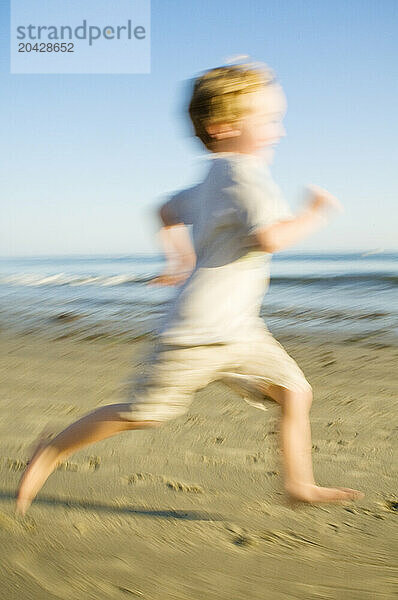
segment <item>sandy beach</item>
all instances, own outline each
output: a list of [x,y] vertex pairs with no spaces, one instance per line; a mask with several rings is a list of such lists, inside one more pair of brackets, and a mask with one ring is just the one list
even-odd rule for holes
[[147,600],[327,600],[379,600],[392,598],[397,575],[396,478],[393,461],[394,421],[398,388],[395,376],[397,348],[368,339],[332,340],[328,337],[278,337],[306,374],[314,390],[314,404],[311,410],[315,475],[320,484],[353,487],[367,494],[361,502],[337,506],[313,506],[291,503],[283,491],[278,443],[279,407],[270,403],[267,413],[253,409],[219,382],[198,393],[188,413],[156,430],[125,433],[75,454],[50,477],[25,519],[14,516],[14,498],[17,484],[35,439],[47,426],[56,431],[98,405],[124,401],[124,383],[132,372],[138,372],[151,343],[144,339],[131,344],[107,338],[77,340],[69,337],[51,340],[37,334],[14,334],[3,330],[0,336],[0,473],[0,598],[7,600],[68,600],[141,598]]

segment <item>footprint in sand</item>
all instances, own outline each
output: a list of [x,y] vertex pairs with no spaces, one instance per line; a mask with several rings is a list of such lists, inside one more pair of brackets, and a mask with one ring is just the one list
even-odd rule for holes
[[68,461],[63,462],[58,465],[57,470],[65,471],[80,472],[84,472],[88,471],[97,470],[100,468],[101,461],[100,457],[96,456],[90,456],[86,463],[76,463]]
[[395,499],[389,499],[385,501],[384,505],[387,510],[391,512],[398,512],[398,501]]
[[[75,472],[80,471],[95,470],[99,469],[101,461],[100,457],[96,456],[91,456],[86,464],[80,464],[68,461],[63,462],[58,465],[57,470],[66,471],[70,471]],[[0,458],[0,465],[4,465],[7,470],[15,472],[19,472],[25,470],[28,464],[29,460],[24,460],[7,457],[4,459]]]
[[234,546],[244,549],[253,546],[256,542],[255,538],[249,534],[243,529],[234,524],[228,523],[224,526],[231,535],[232,533],[230,540]]
[[162,475],[158,475],[150,473],[144,473],[135,473],[123,478],[124,481],[131,485],[144,484],[156,482],[165,484],[169,488],[175,491],[200,494],[204,491],[202,487],[198,485],[194,484],[189,484],[178,481],[173,480],[166,477]]
[[203,489],[201,486],[193,484],[187,484],[177,481],[170,480],[164,479],[164,481],[168,488],[169,488],[175,491],[185,492],[190,493],[194,493],[198,494],[203,493]]
[[240,547],[244,548],[249,547],[254,545],[255,541],[254,539],[249,536],[241,534],[235,536],[232,541],[234,545]]
[[250,454],[246,456],[246,460],[247,462],[256,463],[263,463],[267,460],[266,459],[263,453],[259,452],[258,453],[252,454]]
[[161,480],[161,477],[148,472],[137,472],[122,478],[130,485],[144,484],[150,482],[158,481]]
[[5,466],[7,470],[17,472],[22,471],[26,468],[27,464],[27,461],[25,461],[18,459],[14,459],[8,457],[4,459]]

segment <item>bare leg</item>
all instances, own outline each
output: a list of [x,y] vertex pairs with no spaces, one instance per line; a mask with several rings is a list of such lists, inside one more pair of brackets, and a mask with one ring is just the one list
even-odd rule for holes
[[143,422],[122,420],[119,416],[119,412],[128,410],[128,404],[116,404],[102,407],[87,415],[69,426],[50,441],[39,444],[20,481],[17,497],[17,511],[24,514],[47,479],[59,463],[72,453],[88,445],[125,431],[159,426],[160,422],[150,421]]
[[363,497],[361,492],[347,488],[327,488],[317,486],[314,480],[312,465],[311,451],[312,447],[309,414],[312,401],[312,392],[296,392],[277,386],[270,386],[268,394],[282,406],[281,438],[285,476],[285,489],[290,495],[299,500],[310,502],[337,502],[356,499]]

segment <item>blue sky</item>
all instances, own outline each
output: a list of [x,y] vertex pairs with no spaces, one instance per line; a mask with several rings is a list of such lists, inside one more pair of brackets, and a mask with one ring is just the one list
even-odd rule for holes
[[346,211],[330,225],[295,248],[301,250],[397,249],[396,233],[398,190],[397,168],[398,98],[397,54],[398,4],[395,0],[282,0],[151,0],[151,74],[139,75],[10,75],[9,70],[9,5],[0,0],[0,124],[1,134],[0,157],[0,256],[147,252],[157,249],[155,208],[167,193],[198,180],[204,171],[203,149],[192,137],[185,110],[187,80],[203,70],[222,64],[231,55],[246,54],[273,67],[284,87],[289,104],[285,122],[287,133],[277,151],[272,171],[293,210],[298,210],[303,200],[303,189],[308,182],[324,186],[340,198]]

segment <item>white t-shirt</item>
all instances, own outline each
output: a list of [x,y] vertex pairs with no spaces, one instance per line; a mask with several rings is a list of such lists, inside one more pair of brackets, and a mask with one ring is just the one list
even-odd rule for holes
[[158,333],[163,342],[181,345],[197,345],[263,339],[265,325],[259,314],[262,300],[268,286],[270,254],[257,250],[252,234],[257,230],[293,216],[278,187],[271,178],[267,165],[255,156],[231,153],[211,154],[212,163],[205,179],[197,185],[173,195],[166,205],[176,217],[176,224],[181,222],[192,226],[192,238],[197,258],[196,268],[179,290],[177,296]]

